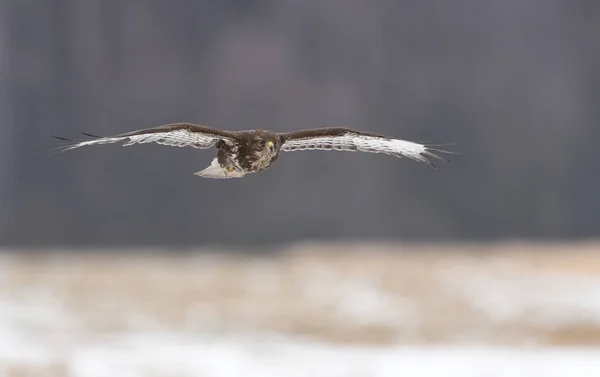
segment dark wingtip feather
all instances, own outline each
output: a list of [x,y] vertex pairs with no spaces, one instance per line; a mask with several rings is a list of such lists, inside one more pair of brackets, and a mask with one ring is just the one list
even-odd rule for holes
[[51,137],[59,140],[66,141],[73,141],[70,139],[58,136],[52,135],[49,136]]
[[72,146],[76,144],[76,142],[71,139],[59,136],[53,135],[48,135],[51,137],[58,140],[63,141],[69,142],[68,144],[64,145],[55,146],[51,148],[51,149],[47,151],[47,156],[49,157],[59,153],[63,152],[72,148]]
[[102,138],[102,136],[94,135],[89,133],[83,132],[81,132],[83,135],[94,138]]
[[439,159],[448,163],[451,163],[451,160],[445,157],[440,156],[440,154],[460,155],[460,153],[436,148],[439,147],[451,145],[456,144],[458,143],[451,143],[453,144],[437,145],[425,145],[425,154],[432,157]]

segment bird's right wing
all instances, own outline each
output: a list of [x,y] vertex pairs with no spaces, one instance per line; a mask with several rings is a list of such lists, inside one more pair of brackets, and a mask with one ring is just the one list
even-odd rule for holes
[[108,137],[100,137],[84,133],[87,136],[93,137],[95,139],[76,142],[70,139],[54,136],[52,137],[72,143],[59,147],[57,151],[64,151],[91,145],[116,143],[123,142],[123,146],[127,146],[135,144],[154,143],[171,146],[182,147],[191,147],[204,149],[212,147],[216,145],[218,141],[223,139],[232,142],[236,139],[233,133],[199,125],[188,123],[175,123],[158,127],[145,129]]
[[428,157],[436,158],[448,161],[436,153],[448,153],[452,154],[453,152],[435,149],[433,145],[426,145],[409,141],[387,137],[382,135],[358,131],[352,129],[331,127],[327,128],[311,129],[279,134],[282,140],[281,150],[286,152],[306,150],[326,150],[349,151],[359,151],[373,153],[381,153],[399,157],[405,157],[420,162],[426,162],[435,168],[435,166]]

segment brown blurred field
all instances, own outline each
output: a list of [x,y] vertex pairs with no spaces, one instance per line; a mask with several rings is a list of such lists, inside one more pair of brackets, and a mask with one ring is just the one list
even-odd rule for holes
[[1,259],[0,295],[5,303],[35,312],[49,313],[40,319],[30,314],[21,319],[10,317],[13,326],[58,339],[67,334],[99,335],[123,332],[172,331],[196,334],[272,333],[306,337],[326,342],[361,344],[451,344],[550,345],[600,345],[600,243],[563,244],[472,244],[450,245],[379,244],[299,244],[274,253],[250,254],[214,250],[164,251],[136,251],[36,252],[18,251],[3,253]]

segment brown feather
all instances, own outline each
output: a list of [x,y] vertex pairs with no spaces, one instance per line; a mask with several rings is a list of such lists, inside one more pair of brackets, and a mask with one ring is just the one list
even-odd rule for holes
[[352,129],[339,127],[331,127],[327,128],[323,128],[300,130],[287,133],[279,133],[278,135],[282,138],[282,142],[289,140],[300,139],[304,139],[320,137],[332,137],[341,136],[345,135],[349,133],[359,135],[367,136],[384,138],[389,139],[389,137],[373,133],[365,132],[360,131]]
[[115,137],[124,137],[145,134],[167,132],[179,130],[186,130],[193,132],[202,133],[232,139],[237,139],[237,132],[232,132],[190,123],[173,123],[151,128],[138,130],[118,135]]

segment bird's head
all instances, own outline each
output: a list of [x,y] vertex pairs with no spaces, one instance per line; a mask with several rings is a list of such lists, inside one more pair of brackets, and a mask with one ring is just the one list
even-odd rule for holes
[[259,154],[275,155],[279,152],[280,144],[279,136],[275,133],[267,131],[257,131],[252,141],[253,147]]

